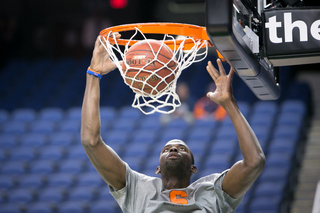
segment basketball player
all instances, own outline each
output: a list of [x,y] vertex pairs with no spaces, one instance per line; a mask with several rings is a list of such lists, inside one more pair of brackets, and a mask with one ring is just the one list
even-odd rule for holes
[[[196,173],[197,169],[194,163],[192,152],[184,142],[179,140],[170,140],[160,152],[159,165],[154,171],[161,175],[161,179],[144,175],[134,171],[124,162],[120,158],[108,145],[104,143],[100,135],[100,122],[99,105],[100,93],[99,78],[91,72],[87,73],[86,86],[82,109],[81,140],[84,148],[90,160],[109,187],[111,193],[124,213],[179,212],[193,212],[198,213],[211,212],[220,213],[234,212],[246,192],[254,182],[262,171],[265,163],[265,156],[253,131],[241,113],[232,94],[231,82],[234,72],[232,68],[227,76],[220,60],[216,60],[220,71],[215,69],[211,62],[208,62],[207,70],[216,84],[216,90],[207,94],[210,99],[223,107],[230,117],[236,130],[241,151],[244,159],[236,163],[229,170],[203,177],[192,183],[190,181],[192,174]],[[98,39],[97,38],[90,67],[90,69],[104,76],[116,68]]]

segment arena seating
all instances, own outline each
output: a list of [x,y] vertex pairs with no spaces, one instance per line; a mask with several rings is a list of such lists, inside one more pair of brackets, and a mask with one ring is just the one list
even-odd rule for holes
[[[80,142],[81,103],[84,90],[85,76],[84,72],[89,60],[79,61],[68,59],[57,61],[47,60],[33,61],[15,60],[8,64],[1,73],[0,84],[1,97],[0,98],[0,213],[16,212],[38,213],[70,213],[121,212],[115,201],[108,192],[108,188],[88,159]],[[220,122],[207,119],[188,123],[181,119],[173,119],[164,125],[159,114],[148,116],[131,107],[132,96],[120,78],[120,74],[115,72],[101,81],[101,97],[102,137],[132,168],[154,177],[158,162],[160,151],[165,142],[174,138],[183,139],[192,149],[199,172],[193,176],[192,180],[216,172],[221,172],[242,158],[236,135],[229,118]],[[240,108],[254,129],[267,157],[265,170],[244,197],[243,201],[237,209],[236,213],[279,213],[290,205],[300,160],[299,155],[304,144],[305,130],[310,114],[310,91],[303,86],[303,90],[294,90],[300,94],[288,95],[277,101],[257,101],[251,102],[242,95],[238,98]],[[12,72],[22,76],[17,79],[10,77]],[[112,91],[112,85],[118,85],[116,90]],[[184,80],[193,78],[187,75]],[[241,81],[234,84],[240,85]],[[288,88],[293,91],[293,86]]]

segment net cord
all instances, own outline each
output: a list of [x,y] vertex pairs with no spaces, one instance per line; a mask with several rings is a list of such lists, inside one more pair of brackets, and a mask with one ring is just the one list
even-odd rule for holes
[[[112,44],[108,41],[110,37],[117,41],[115,34],[110,31],[107,36],[99,36],[99,40],[109,55],[111,60],[115,63],[126,85],[127,85],[132,89],[135,94],[134,100],[131,107],[137,108],[146,115],[152,114],[156,112],[164,114],[169,114],[175,111],[177,107],[181,106],[181,102],[176,92],[176,87],[177,81],[183,70],[189,67],[193,63],[199,62],[205,59],[208,53],[208,42],[190,37],[186,37],[178,46],[175,39],[172,35],[164,34],[159,51],[155,52],[149,42],[148,43],[155,59],[147,63],[142,67],[137,69],[137,74],[132,78],[126,76],[126,72],[122,69],[122,64],[123,62],[126,68],[135,69],[128,65],[125,56],[126,53],[129,49],[129,44],[138,34],[142,34],[144,41],[148,38],[136,27],[133,34],[130,38],[122,51],[118,43]],[[164,90],[160,91],[156,89],[159,84],[166,83],[165,79],[160,76],[161,80],[157,85],[153,87],[147,82],[152,76],[151,74],[145,79],[141,80],[136,78],[141,71],[152,73],[164,68],[165,67],[171,70],[174,76],[174,80],[168,84]],[[171,39],[174,43],[173,57],[166,63],[156,59],[166,40]],[[186,51],[183,50],[184,42],[186,38],[191,38],[194,44],[190,50]],[[152,71],[144,69],[149,65],[155,61],[164,65],[160,68]],[[141,91],[136,91],[138,90],[132,86],[136,82],[142,83]],[[178,64],[174,70],[167,66],[172,61]],[[151,92],[147,93],[142,90],[147,86],[152,88]],[[203,52],[199,53],[199,49],[203,48],[205,48]],[[131,79],[131,84],[126,82]]]

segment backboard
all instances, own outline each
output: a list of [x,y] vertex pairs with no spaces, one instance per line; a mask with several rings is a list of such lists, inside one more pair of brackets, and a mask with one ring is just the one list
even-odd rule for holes
[[277,71],[269,60],[260,54],[260,46],[261,18],[257,10],[249,0],[206,0],[206,23],[207,33],[212,43],[219,51],[222,55],[235,69],[240,78],[244,81],[257,97],[262,100],[274,100],[279,98],[280,94],[280,86]]
[[284,66],[319,63],[320,61],[320,7],[304,6],[302,0],[272,0],[272,2],[266,2],[266,0],[206,0],[206,25],[208,37],[221,54],[235,69],[240,78],[244,81],[257,97],[262,100],[274,100],[280,97],[279,72],[279,67]]

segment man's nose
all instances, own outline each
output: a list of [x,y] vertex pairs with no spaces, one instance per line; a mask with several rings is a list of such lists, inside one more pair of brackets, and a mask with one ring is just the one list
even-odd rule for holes
[[172,152],[177,152],[177,148],[174,146],[172,146],[169,151]]

